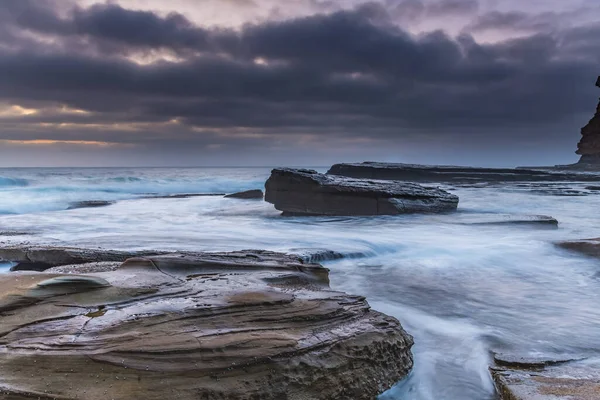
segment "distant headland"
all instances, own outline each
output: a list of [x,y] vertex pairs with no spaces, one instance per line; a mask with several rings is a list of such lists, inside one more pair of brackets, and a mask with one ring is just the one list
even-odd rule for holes
[[[600,168],[600,101],[599,102],[595,114],[588,124],[581,129],[582,137],[578,144],[577,154],[582,156],[577,164],[584,167],[589,166],[597,168]],[[600,75],[596,82],[596,86],[600,87]]]

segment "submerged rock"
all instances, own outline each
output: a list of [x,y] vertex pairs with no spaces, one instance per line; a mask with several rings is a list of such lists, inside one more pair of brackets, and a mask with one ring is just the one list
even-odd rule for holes
[[114,204],[114,201],[96,200],[89,200],[85,201],[80,201],[72,203],[70,205],[67,209],[69,210],[83,208],[94,208],[108,206]]
[[600,238],[596,238],[592,239],[587,239],[570,241],[558,242],[557,245],[562,248],[569,250],[578,252],[587,255],[595,257],[600,257]]
[[352,259],[363,258],[374,254],[370,254],[363,252],[340,252],[328,249],[312,248],[298,248],[289,250],[291,254],[298,257],[302,262],[313,263],[318,263],[326,261],[333,261],[348,258]]
[[157,195],[159,194],[153,195],[149,195],[142,197],[148,199],[181,199],[197,197],[205,197],[224,196],[226,193],[179,193],[179,194]]
[[265,200],[273,204],[275,208],[287,214],[296,215],[393,215],[418,212],[439,212],[456,210],[459,200],[457,196],[437,188],[431,188],[408,182],[400,182],[380,181],[346,178],[337,176],[321,174],[313,170],[281,168],[273,170],[265,185],[266,191]]
[[547,359],[537,358],[532,360],[513,358],[506,360],[496,358],[497,366],[490,369],[498,392],[502,400],[596,400],[600,398],[600,361],[564,359]]
[[219,400],[338,399],[371,400],[407,375],[413,364],[410,348],[414,342],[397,320],[372,310],[364,298],[330,290],[328,283],[328,270],[317,264],[300,263],[296,257],[271,252],[249,251],[229,253],[200,253],[192,255],[167,255],[130,259],[114,271],[76,275],[15,273],[0,275],[0,350],[0,393],[8,398],[113,399],[161,400],[166,398]]
[[227,198],[248,199],[263,199],[263,191],[259,189],[255,189],[253,190],[249,190],[235,193],[226,195],[223,197]]
[[563,181],[600,181],[600,174],[591,174],[568,172],[550,169],[544,170],[520,168],[489,168],[408,164],[369,162],[361,163],[335,164],[329,169],[328,174],[357,178],[412,181],[417,182],[439,182],[462,183],[495,182],[525,182],[548,181],[558,182]]
[[526,215],[504,214],[494,214],[487,216],[477,216],[470,221],[465,221],[464,217],[460,223],[468,225],[527,225],[536,226],[544,228],[558,228],[558,220],[550,216],[542,215]]

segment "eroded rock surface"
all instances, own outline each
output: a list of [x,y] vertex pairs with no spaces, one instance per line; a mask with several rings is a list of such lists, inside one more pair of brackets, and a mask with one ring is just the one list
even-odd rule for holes
[[590,174],[561,171],[557,169],[553,169],[509,168],[489,168],[408,164],[369,162],[351,163],[335,164],[329,169],[328,174],[357,178],[387,180],[398,180],[418,182],[449,182],[454,184],[459,183],[498,182],[536,182],[541,181],[560,182],[565,181],[580,182],[600,181],[600,174]]
[[380,181],[348,178],[318,173],[312,170],[282,168],[273,170],[265,185],[266,190],[265,200],[273,204],[275,208],[287,214],[306,215],[393,215],[418,212],[442,212],[456,210],[459,200],[457,196],[440,189],[425,187],[414,183],[393,181]]
[[36,273],[12,273],[0,275],[0,399],[137,399],[276,400],[341,399],[370,400],[404,377],[412,366],[412,337],[404,331],[397,320],[370,309],[364,298],[330,290],[328,286],[328,270],[317,264],[302,264],[297,257],[262,251],[246,251],[229,253],[176,254],[129,259],[115,271],[75,275]]

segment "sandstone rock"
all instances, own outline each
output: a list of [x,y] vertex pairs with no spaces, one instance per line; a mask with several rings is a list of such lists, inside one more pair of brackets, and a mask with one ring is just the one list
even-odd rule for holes
[[37,247],[2,247],[0,250],[0,261],[12,262],[17,264],[10,270],[15,271],[43,271],[55,266],[82,264],[103,261],[122,262],[129,258],[148,255],[155,255],[158,253],[145,251],[139,252],[131,252],[95,249],[64,248],[60,247],[53,248]]
[[[578,164],[592,165],[600,167],[600,101],[599,103],[594,116],[585,127],[582,128],[581,133],[582,137],[578,145],[578,149],[576,153],[581,155],[581,158]],[[596,86],[600,87],[600,76],[596,82]]]
[[571,241],[566,241],[557,243],[558,246],[565,249],[578,252],[587,255],[595,257],[600,257],[600,238],[596,238],[592,239],[588,239]]
[[330,290],[328,286],[328,270],[317,264],[300,263],[296,257],[262,251],[244,251],[231,253],[200,253],[192,255],[167,255],[129,259],[115,271],[78,275],[12,273],[0,275],[0,399],[82,399],[279,400],[336,400],[341,399],[370,400],[404,377],[412,366],[412,337],[405,332],[397,320],[370,309],[364,298]]
[[263,199],[263,194],[262,190],[258,189],[253,189],[255,190],[249,190],[226,195],[223,197],[227,198],[248,199]]
[[458,166],[447,166],[389,163],[364,162],[363,163],[335,164],[329,169],[328,174],[355,178],[389,180],[397,180],[419,182],[433,182],[466,183],[473,184],[487,182],[529,182],[548,181],[552,182],[571,181],[600,181],[600,174],[589,174],[563,171],[553,168],[540,169],[522,168],[482,168]]
[[458,197],[440,189],[425,187],[414,183],[402,182],[379,181],[347,178],[337,176],[320,174],[312,170],[282,168],[273,170],[265,185],[266,191],[265,200],[273,204],[275,208],[287,214],[296,215],[393,215],[418,212],[439,212],[456,210],[459,201]]
[[498,392],[502,400],[596,400],[600,398],[600,365],[599,361],[583,360],[574,360],[567,358],[563,360],[551,359],[546,360],[538,358],[534,360],[522,360],[514,359],[506,366],[497,366],[490,369]]

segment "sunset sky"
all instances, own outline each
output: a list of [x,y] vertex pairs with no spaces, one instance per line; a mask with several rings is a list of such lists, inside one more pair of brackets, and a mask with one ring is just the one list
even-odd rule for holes
[[385,0],[368,2],[349,0],[122,0],[98,3],[90,0],[0,0],[0,166],[217,166],[328,165],[335,162],[373,160],[420,163],[504,166],[569,163],[579,159],[574,153],[580,129],[592,117],[600,92],[593,84],[600,73],[600,0]]

